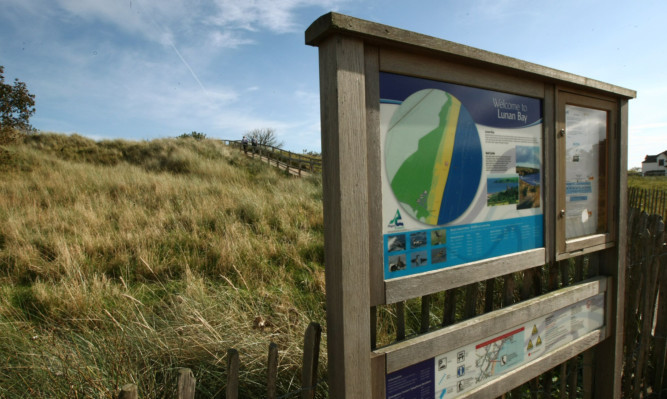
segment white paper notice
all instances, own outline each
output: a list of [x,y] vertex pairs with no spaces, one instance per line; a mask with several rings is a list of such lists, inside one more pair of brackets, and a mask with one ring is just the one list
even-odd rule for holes
[[570,238],[596,234],[598,226],[600,184],[605,184],[600,178],[600,168],[601,152],[605,149],[607,126],[607,113],[604,111],[576,106],[566,105],[566,238]]

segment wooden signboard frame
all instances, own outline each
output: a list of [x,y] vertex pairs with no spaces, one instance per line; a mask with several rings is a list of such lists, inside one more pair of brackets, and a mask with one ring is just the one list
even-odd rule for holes
[[[387,394],[386,376],[402,368],[475,341],[594,296],[604,294],[604,325],[490,382],[467,392],[462,397],[494,397],[596,345],[602,349],[596,359],[597,384],[594,397],[603,398],[620,397],[622,332],[624,276],[628,100],[636,96],[635,91],[439,39],[330,12],[317,20],[306,30],[306,44],[319,47],[322,135],[327,309],[328,368],[330,395],[336,398],[384,398]],[[542,106],[542,190],[543,246],[522,251],[398,278],[385,279],[382,202],[382,150],[380,132],[380,73],[397,74],[540,99]],[[380,349],[371,349],[371,307],[402,301],[532,268],[581,254],[599,252],[602,257],[600,275],[575,286],[548,294]],[[561,107],[575,95],[605,104],[610,125],[606,150],[605,177],[606,231],[602,234],[566,240],[560,208],[565,206],[561,192],[564,186],[563,146],[558,133],[563,123]]]

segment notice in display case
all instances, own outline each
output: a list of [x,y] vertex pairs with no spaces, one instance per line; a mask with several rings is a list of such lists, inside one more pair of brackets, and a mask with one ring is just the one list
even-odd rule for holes
[[607,129],[607,115],[606,111],[571,105],[565,105],[566,140],[566,203],[565,224],[566,238],[572,238],[604,232],[604,209],[600,209],[600,200],[603,199],[605,184],[604,178]]
[[542,174],[542,101],[538,99],[448,83],[387,73],[380,73],[380,123],[383,171],[382,180],[382,198],[385,280],[429,271],[536,248],[543,247]]
[[520,366],[528,363],[563,346],[572,341],[604,326],[604,304],[605,294],[601,293],[595,296],[474,343],[464,346],[443,354],[437,354],[432,358],[386,375],[386,386],[387,398],[399,399],[432,397],[438,399],[451,399],[489,382]]

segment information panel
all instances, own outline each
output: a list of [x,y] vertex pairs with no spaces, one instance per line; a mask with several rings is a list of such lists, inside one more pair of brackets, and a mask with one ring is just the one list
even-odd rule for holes
[[386,375],[386,398],[391,399],[433,398],[440,399],[450,399],[488,382],[522,365],[530,362],[586,334],[602,327],[604,323],[604,302],[605,294],[601,293],[595,296],[492,336],[485,339],[443,354],[437,354],[433,358]]
[[605,232],[605,211],[604,206],[600,207],[600,200],[605,197],[604,165],[606,161],[607,117],[606,111],[571,105],[566,105],[565,110],[566,132],[566,216],[565,220],[566,238],[571,238]]
[[382,179],[383,201],[384,278],[388,279],[420,273],[544,246],[543,231],[543,213],[541,205],[542,166],[542,101],[538,99],[442,82],[380,72],[380,121],[383,173]]

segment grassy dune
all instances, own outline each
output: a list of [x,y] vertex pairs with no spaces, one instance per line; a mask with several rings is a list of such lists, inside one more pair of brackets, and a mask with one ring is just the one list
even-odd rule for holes
[[173,394],[179,366],[192,368],[198,381],[198,396],[223,397],[226,375],[226,349],[238,348],[241,358],[241,397],[262,396],[268,343],[277,342],[280,352],[280,393],[298,389],[302,335],[310,321],[324,322],[323,228],[320,178],[295,179],[265,165],[246,158],[213,140],[169,139],[146,142],[107,141],[97,142],[75,135],[41,134],[27,137],[23,143],[8,147],[0,166],[0,370],[0,397],[111,397],[121,385],[131,382],[138,384],[141,397],[165,397]]

